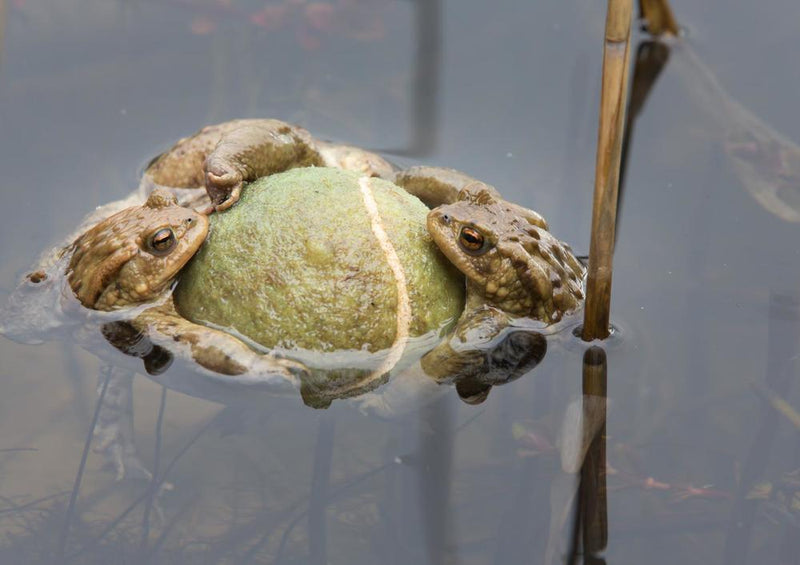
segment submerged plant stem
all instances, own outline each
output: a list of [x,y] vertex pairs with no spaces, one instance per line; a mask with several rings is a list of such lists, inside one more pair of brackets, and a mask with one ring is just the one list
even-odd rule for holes
[[586,304],[582,338],[587,341],[606,338],[609,334],[610,303],[613,253],[615,233],[621,150],[625,118],[630,50],[630,32],[632,12],[632,0],[609,0],[605,38],[596,166]]
[[65,515],[64,522],[59,535],[56,557],[57,563],[63,563],[68,535],[74,514],[78,495],[84,472],[92,439],[98,420],[112,374],[115,369],[111,366],[103,366],[102,372],[105,377],[103,381],[82,453],[81,458],[68,505]]

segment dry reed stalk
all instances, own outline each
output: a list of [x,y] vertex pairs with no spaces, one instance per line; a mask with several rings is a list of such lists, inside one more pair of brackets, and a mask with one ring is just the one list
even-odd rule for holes
[[639,5],[640,15],[645,22],[647,31],[654,36],[658,36],[667,33],[677,36],[679,33],[679,27],[669,4],[668,0],[639,0]]
[[632,0],[609,0],[606,24],[595,181],[586,304],[582,336],[584,340],[605,339],[609,334],[611,285],[621,150],[625,119],[630,49],[630,33],[632,13]]

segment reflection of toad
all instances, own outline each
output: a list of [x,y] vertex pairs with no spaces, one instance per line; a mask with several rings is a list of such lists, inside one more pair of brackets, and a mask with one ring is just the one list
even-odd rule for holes
[[699,102],[705,117],[711,119],[715,124],[726,155],[732,165],[733,171],[753,198],[770,213],[786,221],[800,222],[800,148],[795,142],[778,132],[727,92],[717,77],[692,49],[690,44],[683,39],[672,44],[673,65],[678,69],[686,84],[689,94]]
[[800,221],[800,152],[794,144],[781,138],[775,131],[772,136],[764,136],[763,131],[757,128],[746,130],[732,130],[725,140],[724,147],[733,164],[736,173],[757,200],[769,210],[783,219],[790,221]]

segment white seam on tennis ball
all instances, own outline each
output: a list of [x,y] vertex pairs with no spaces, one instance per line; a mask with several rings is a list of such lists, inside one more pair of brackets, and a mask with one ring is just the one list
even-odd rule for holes
[[360,387],[380,377],[394,367],[402,356],[409,336],[411,320],[411,304],[404,270],[396,251],[386,232],[383,227],[383,222],[370,185],[371,178],[367,176],[361,176],[358,181],[362,197],[367,213],[370,218],[372,231],[378,242],[395,279],[397,291],[396,326],[395,338],[387,356],[379,367],[357,386]]

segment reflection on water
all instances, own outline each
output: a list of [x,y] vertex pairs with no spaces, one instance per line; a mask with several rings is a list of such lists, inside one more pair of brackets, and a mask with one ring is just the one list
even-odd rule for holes
[[712,72],[692,50],[690,46],[680,43],[674,46],[676,54],[674,64],[684,76],[689,92],[699,100],[708,117],[714,120],[726,154],[731,162],[733,170],[746,190],[767,210],[785,221],[800,222],[800,147],[760,119],[726,92]]
[[[95,204],[120,198],[136,186],[140,167],[179,133],[235,117],[282,117],[328,137],[372,148],[399,148],[428,162],[462,169],[499,187],[508,198],[540,211],[580,255],[586,249],[591,182],[592,150],[603,15],[598,4],[463,1],[457,5],[392,1],[170,3],[66,2],[8,2],[0,72],[0,119],[6,132],[2,144],[4,206],[0,210],[0,289],[9,293],[39,251],[62,239]],[[82,452],[91,438],[99,361],[81,349],[54,341],[36,347],[0,340],[0,560],[4,563],[397,563],[561,563],[569,553],[578,475],[563,469],[561,455],[574,427],[584,346],[563,334],[548,340],[548,356],[530,376],[498,388],[480,406],[467,406],[451,393],[393,420],[367,417],[343,404],[315,412],[296,399],[256,394],[227,405],[167,390],[139,375],[131,385],[136,421],[128,433],[150,478],[117,480],[98,452]],[[607,440],[608,545],[601,557],[608,563],[794,562],[798,553],[796,485],[798,430],[787,415],[800,409],[800,342],[798,225],[785,215],[796,209],[792,149],[800,137],[794,104],[800,76],[785,71],[800,38],[787,23],[798,9],[786,0],[730,8],[721,0],[676,7],[678,19],[699,32],[688,38],[696,60],[674,49],[636,124],[618,236],[612,318],[622,331],[606,348],[609,366]],[[750,24],[746,47],[734,28]]]

